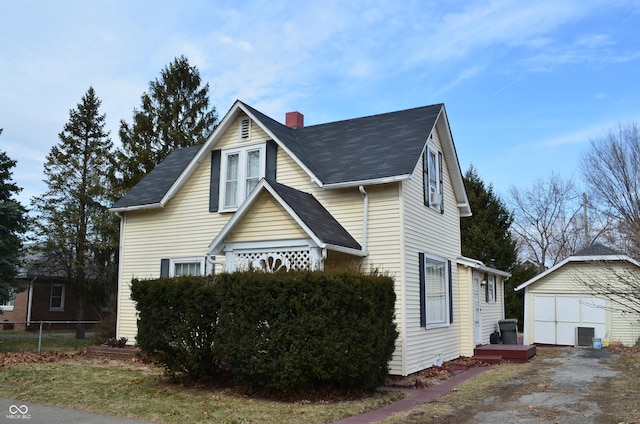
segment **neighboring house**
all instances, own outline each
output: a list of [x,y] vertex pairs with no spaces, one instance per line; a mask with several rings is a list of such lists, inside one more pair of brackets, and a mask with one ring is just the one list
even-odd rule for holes
[[[55,322],[46,324],[46,328],[53,330],[71,328],[75,325],[67,322],[76,320],[76,297],[67,289],[68,285],[64,278],[41,275],[29,265],[35,258],[34,254],[26,253],[25,258],[27,265],[18,272],[17,280],[24,290],[14,293],[14,298],[0,306],[3,313],[0,317],[0,328],[21,330],[32,329],[39,325],[40,321]],[[87,307],[85,313],[85,321],[96,321],[100,319],[100,311]]]
[[[137,333],[136,309],[129,292],[132,278],[154,278],[237,270],[252,267],[270,271],[281,269],[327,269],[354,265],[388,272],[395,278],[397,329],[399,333],[390,373],[406,375],[462,355],[471,355],[470,347],[474,346],[473,288],[479,290],[485,272],[492,272],[481,264],[461,257],[460,218],[471,214],[445,108],[442,104],[305,127],[302,113],[287,113],[285,125],[237,100],[204,145],[176,150],[111,208],[121,219],[121,231],[117,336],[134,341]],[[493,291],[495,312],[482,321],[482,330],[475,341],[486,341],[486,332],[495,327],[495,319],[502,317],[502,279],[507,273],[493,272],[498,278]],[[469,274],[461,278],[460,269]]]
[[595,244],[576,253],[551,268],[518,286],[515,290],[525,289],[525,305],[524,344],[532,343],[570,346],[591,344],[591,340],[578,344],[578,329],[586,336],[593,328],[593,337],[611,341],[618,341],[628,346],[635,344],[640,336],[640,324],[638,315],[613,310],[618,307],[607,299],[592,292],[585,284],[591,281],[604,281],[623,292],[628,289],[618,284],[615,275],[631,269],[635,272],[640,271],[640,264],[631,258],[599,244]]

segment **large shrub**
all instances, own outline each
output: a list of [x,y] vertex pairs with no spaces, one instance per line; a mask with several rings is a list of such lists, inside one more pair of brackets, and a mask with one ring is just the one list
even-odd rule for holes
[[160,362],[170,374],[187,376],[194,379],[205,380],[217,377],[221,370],[220,363],[213,350],[213,344],[220,307],[213,282],[200,277],[182,277],[173,279],[145,280],[134,280],[131,287],[132,299],[136,302],[139,315],[138,326],[137,343],[143,353],[150,355]]
[[[215,277],[133,282],[132,295],[140,311],[138,342],[142,350],[154,354],[173,372],[182,372],[197,378],[214,375],[222,362],[231,368],[234,377],[239,383],[280,392],[288,392],[330,387],[344,389],[376,389],[386,377],[397,334],[393,318],[395,297],[392,279],[385,276],[354,273],[294,272],[269,274],[258,272],[239,272]],[[205,363],[198,363],[195,353],[203,357]],[[203,369],[214,366],[214,370],[208,373]]]

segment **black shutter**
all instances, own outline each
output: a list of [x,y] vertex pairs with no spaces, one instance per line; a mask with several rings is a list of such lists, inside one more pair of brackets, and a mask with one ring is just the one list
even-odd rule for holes
[[167,278],[169,277],[169,273],[170,259],[166,258],[168,259],[161,259],[160,270],[160,277],[163,278]]
[[277,143],[272,140],[268,140],[266,144],[266,156],[265,179],[275,182],[276,180],[276,174],[277,152]]
[[213,150],[211,153],[211,168],[210,183],[210,187],[209,212],[217,212],[219,207],[219,198],[220,178],[221,150]]
[[453,291],[452,268],[452,264],[451,260],[448,260],[448,281],[449,303],[449,315],[450,323],[454,323],[453,302]]
[[440,194],[440,214],[444,213],[444,194],[443,173],[443,160],[442,153],[438,151],[438,164],[439,172]]
[[489,302],[489,283],[488,274],[486,273],[484,274],[485,290],[485,302]]
[[419,253],[419,288],[420,296],[419,294],[420,308],[420,327],[426,327],[427,322],[426,313],[426,292],[425,269],[425,262],[424,253]]

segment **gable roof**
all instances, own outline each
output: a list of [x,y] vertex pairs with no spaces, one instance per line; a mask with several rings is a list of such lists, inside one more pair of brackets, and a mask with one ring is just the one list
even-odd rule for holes
[[269,192],[274,198],[300,226],[319,247],[340,251],[361,256],[365,255],[360,245],[324,207],[317,199],[310,194],[267,179],[262,179],[250,195],[218,234],[209,247],[207,253],[216,253],[222,250],[225,239],[241,220],[250,210],[258,197],[263,191]]
[[518,291],[536,282],[569,263],[591,263],[597,261],[605,263],[608,262],[628,262],[640,267],[640,263],[628,256],[603,245],[596,243],[581,250],[570,256],[554,266],[528,280],[517,287],[513,290]]
[[[411,177],[420,161],[430,135],[437,128],[440,138],[444,157],[448,165],[457,203],[461,216],[470,216],[471,212],[464,185],[457,155],[443,104],[438,104],[359,118],[298,128],[290,128],[240,101],[236,101],[216,129],[190,161],[175,163],[177,169],[171,168],[174,173],[178,171],[177,166],[182,164],[183,170],[170,187],[154,184],[161,176],[152,172],[146,177],[152,177],[144,184],[154,187],[153,203],[143,196],[144,190],[134,191],[137,186],[115,204],[111,210],[118,212],[149,207],[162,207],[178,190],[193,172],[195,167],[205,158],[238,115],[244,112],[250,117],[321,187],[329,189],[402,181]],[[165,187],[165,194],[159,193]]]

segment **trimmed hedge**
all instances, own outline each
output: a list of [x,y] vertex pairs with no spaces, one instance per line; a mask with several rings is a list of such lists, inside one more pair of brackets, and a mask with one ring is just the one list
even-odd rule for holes
[[215,378],[223,368],[230,367],[235,381],[254,387],[284,392],[328,388],[373,390],[385,381],[397,334],[394,322],[395,296],[392,279],[386,276],[361,274],[352,272],[291,272],[270,274],[250,271],[218,275],[214,277],[193,277],[132,282],[132,297],[137,303],[140,314],[138,325],[138,344],[143,352],[153,355],[172,373],[180,373],[196,379]]

